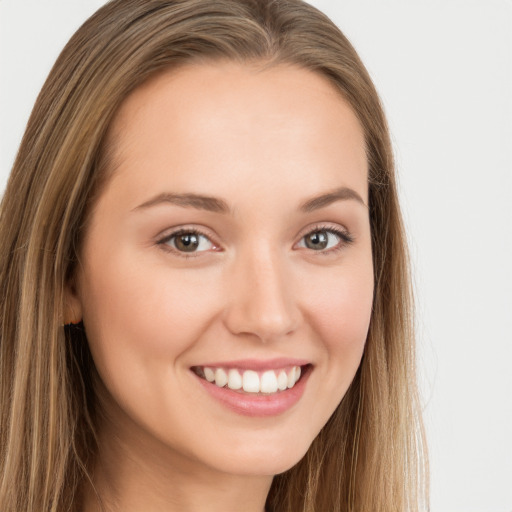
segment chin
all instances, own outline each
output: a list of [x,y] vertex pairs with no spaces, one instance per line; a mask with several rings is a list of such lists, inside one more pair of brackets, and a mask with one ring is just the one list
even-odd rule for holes
[[216,462],[215,466],[222,472],[244,476],[263,476],[276,475],[287,471],[299,462],[307,452],[312,442],[301,442],[289,436],[287,440],[276,444],[267,442],[253,443],[241,449],[230,449],[229,454],[215,456]]

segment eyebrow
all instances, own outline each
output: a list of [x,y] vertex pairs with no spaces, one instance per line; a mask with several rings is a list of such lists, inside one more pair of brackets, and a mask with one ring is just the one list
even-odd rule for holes
[[[225,200],[216,197],[200,195],[192,193],[176,194],[178,193],[162,193],[134,208],[134,210],[143,209],[158,205],[167,203],[187,208],[193,208],[218,213],[227,214],[232,211]],[[309,199],[300,205],[299,210],[304,213],[308,213],[328,206],[337,201],[354,200],[360,203],[366,207],[365,203],[359,194],[353,189],[346,187],[341,187],[334,190]]]
[[330,192],[317,196],[306,201],[299,207],[300,211],[307,213],[326,207],[337,201],[354,200],[367,207],[367,206],[361,196],[353,189],[346,187],[340,187]]
[[209,211],[217,213],[229,213],[230,209],[227,203],[223,199],[208,196],[204,196],[191,193],[180,194],[170,193],[162,193],[135,208],[135,210],[139,209],[143,209],[164,203],[172,204],[183,207],[187,207]]

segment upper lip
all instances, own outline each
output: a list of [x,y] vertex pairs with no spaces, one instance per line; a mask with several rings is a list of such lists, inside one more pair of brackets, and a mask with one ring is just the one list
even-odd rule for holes
[[205,364],[197,365],[196,366],[206,367],[227,368],[235,368],[245,370],[251,369],[252,370],[265,370],[278,369],[290,366],[303,366],[311,363],[307,360],[294,358],[275,358],[266,360],[258,359],[245,359],[226,361],[209,362]]

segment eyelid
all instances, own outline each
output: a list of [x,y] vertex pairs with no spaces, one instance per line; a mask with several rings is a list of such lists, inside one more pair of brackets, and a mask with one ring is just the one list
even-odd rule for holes
[[[217,252],[222,251],[219,244],[217,244],[212,235],[205,230],[194,226],[179,226],[181,227],[172,228],[157,237],[156,244],[165,250],[180,257],[186,258],[197,257],[204,253],[212,251]],[[172,239],[181,235],[182,234],[193,234],[207,239],[212,246],[212,249],[201,251],[193,251],[189,253],[179,250],[171,246],[168,242]]]
[[[184,258],[198,257],[207,252],[220,252],[223,250],[211,234],[207,230],[193,226],[180,226],[169,230],[164,234],[159,236],[155,243],[163,248],[162,249]],[[328,255],[340,250],[354,242],[354,237],[347,229],[339,225],[334,226],[330,224],[323,223],[319,223],[305,229],[299,237],[299,241],[294,244],[294,247],[303,240],[306,235],[321,231],[325,231],[333,234],[340,239],[339,243],[334,247],[327,249],[317,251],[306,247],[300,249],[307,249],[309,252],[321,255]],[[193,251],[189,253],[180,251],[168,244],[169,240],[182,234],[194,234],[206,238],[211,244],[213,249],[201,251]]]
[[348,229],[339,225],[332,226],[334,225],[324,223],[320,223],[308,228],[300,234],[299,241],[296,245],[308,235],[320,231],[324,231],[332,233],[340,239],[340,241],[336,246],[329,249],[314,251],[316,250],[306,248],[309,252],[321,255],[329,255],[336,252],[353,243],[355,239]]

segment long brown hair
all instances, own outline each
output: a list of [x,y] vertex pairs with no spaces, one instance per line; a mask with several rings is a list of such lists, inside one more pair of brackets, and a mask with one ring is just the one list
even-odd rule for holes
[[36,102],[23,139],[1,204],[0,217],[0,507],[3,512],[27,512],[80,510],[80,485],[88,476],[97,448],[94,432],[96,404],[91,382],[94,367],[81,326],[63,328],[65,282],[73,275],[90,209],[107,176],[109,149],[105,136],[115,113],[128,94],[154,74],[191,61],[223,59],[272,65],[287,63],[311,70],[328,78],[354,110],[364,130],[369,164],[369,195],[375,286],[375,295],[369,332],[362,363],[348,392],[303,459],[286,473],[275,476],[267,502],[268,509],[277,512],[383,511],[415,511],[428,508],[426,451],[415,377],[415,354],[410,283],[405,237],[397,197],[393,160],[387,125],[377,93],[366,70],[348,40],[324,14],[300,0],[113,0],[100,9],[77,31],[58,58]]

